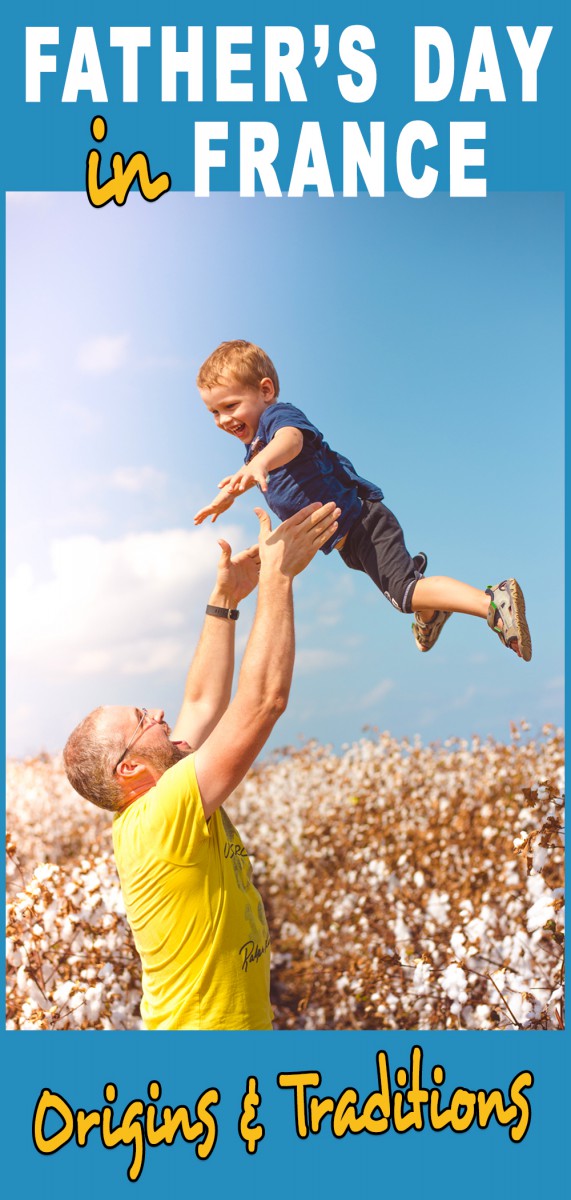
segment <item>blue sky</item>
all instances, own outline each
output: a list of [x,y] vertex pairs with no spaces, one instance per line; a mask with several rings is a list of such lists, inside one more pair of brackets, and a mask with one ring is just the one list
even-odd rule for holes
[[[524,587],[534,647],[531,665],[508,654],[480,620],[455,616],[429,656],[417,653],[407,618],[395,613],[369,580],[345,567],[337,555],[319,557],[296,585],[298,659],[290,705],[269,744],[280,746],[313,737],[338,747],[371,726],[428,741],[477,733],[506,739],[511,720],[527,719],[534,730],[563,716],[563,202],[559,195],[496,194],[483,201],[453,201],[441,194],[417,203],[395,193],[382,199],[245,200],[224,192],[203,200],[174,192],[149,205],[133,194],[122,209],[93,210],[83,193],[9,195],[7,205],[8,754],[17,756],[60,749],[73,725],[97,703],[160,705],[174,718],[217,557],[216,537],[223,535],[238,549],[256,539],[251,493],[214,525],[193,530],[192,516],[214,493],[219,478],[240,465],[240,446],[214,428],[193,384],[200,363],[220,341],[241,336],[262,344],[277,364],[284,399],[300,406],[365,476],[379,482],[402,524],[410,551],[427,550],[430,573],[448,574],[482,587],[514,574]],[[238,639],[243,648],[253,610],[252,601],[244,603]]]

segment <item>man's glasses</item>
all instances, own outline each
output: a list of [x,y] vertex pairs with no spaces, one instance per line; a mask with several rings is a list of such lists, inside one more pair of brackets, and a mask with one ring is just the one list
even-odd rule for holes
[[125,757],[132,746],[136,738],[148,715],[148,711],[145,707],[140,710],[142,715],[131,738],[120,757],[115,765],[113,773],[114,773]]

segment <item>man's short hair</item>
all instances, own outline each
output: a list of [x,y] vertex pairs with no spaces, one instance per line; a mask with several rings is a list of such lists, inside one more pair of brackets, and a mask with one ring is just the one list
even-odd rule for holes
[[246,386],[257,387],[266,376],[273,381],[276,398],[279,394],[279,379],[275,366],[269,357],[258,345],[242,340],[235,340],[221,343],[202,365],[197,376],[197,385],[199,389],[209,389],[215,386],[224,385],[226,381],[238,382]]
[[102,707],[98,707],[79,723],[68,739],[63,752],[64,766],[70,784],[79,794],[99,807],[111,811],[119,811],[123,798],[121,789],[114,769],[123,749],[124,733],[101,728]]

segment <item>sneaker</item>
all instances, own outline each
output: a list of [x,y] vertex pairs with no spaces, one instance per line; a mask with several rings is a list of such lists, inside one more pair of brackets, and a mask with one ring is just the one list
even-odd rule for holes
[[487,616],[487,622],[491,629],[496,632],[504,645],[513,651],[525,661],[530,661],[532,654],[531,638],[526,618],[524,597],[520,587],[515,579],[508,579],[498,584],[487,588],[485,593],[491,598]]
[[437,641],[443,627],[452,614],[451,612],[447,612],[436,610],[430,622],[423,622],[418,613],[414,613],[414,621],[412,625],[412,629],[416,644],[418,648],[421,652],[426,652],[432,648]]

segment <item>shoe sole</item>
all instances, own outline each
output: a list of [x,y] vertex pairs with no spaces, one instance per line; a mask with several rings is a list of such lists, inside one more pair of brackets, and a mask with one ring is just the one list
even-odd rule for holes
[[416,646],[421,653],[427,653],[432,649],[438,640],[446,622],[453,615],[451,612],[444,614],[444,618],[434,638],[428,646],[423,646],[418,640],[415,633],[414,623],[413,625],[413,633]]
[[521,656],[523,660],[527,662],[531,660],[532,654],[532,650],[531,637],[526,617],[524,596],[520,587],[515,579],[510,579],[508,583],[513,604],[514,619],[517,632],[517,638]]

